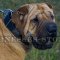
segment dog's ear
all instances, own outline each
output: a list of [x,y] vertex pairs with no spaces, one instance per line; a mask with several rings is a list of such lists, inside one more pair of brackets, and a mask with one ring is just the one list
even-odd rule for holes
[[45,4],[47,4],[49,8],[53,9],[53,6],[51,4],[47,3]]
[[26,5],[21,7],[17,10],[18,15],[19,14],[27,14],[28,12],[28,6]]
[[19,20],[20,21],[22,21],[24,17],[28,12],[28,5],[25,5],[21,7],[14,12],[13,11],[12,18],[12,22],[15,22]]

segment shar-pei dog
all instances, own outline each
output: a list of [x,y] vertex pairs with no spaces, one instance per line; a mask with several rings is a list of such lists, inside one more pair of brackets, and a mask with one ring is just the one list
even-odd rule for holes
[[[25,58],[26,52],[30,50],[28,49],[31,49],[32,46],[36,48],[36,49],[43,50],[49,49],[52,48],[53,45],[56,40],[57,34],[57,26],[55,22],[55,19],[53,11],[53,7],[50,5],[46,3],[38,3],[36,4],[28,4],[21,6],[21,7],[10,14],[6,15],[8,14],[6,14],[4,19],[5,22],[3,23],[3,22],[0,18],[0,42],[1,42],[2,38],[3,39],[3,43],[1,43],[0,44],[0,60],[24,60]],[[7,29],[7,26],[7,25],[3,24],[5,23],[9,20],[11,20],[10,25],[8,25],[8,26],[11,26],[8,28],[12,28],[13,23],[16,28],[14,29],[16,30],[12,29],[10,30],[14,30],[12,32]],[[11,40],[11,37],[15,37],[13,38]],[[4,13],[7,13],[6,10]],[[10,11],[9,9],[8,13]],[[18,33],[16,32],[17,30],[18,32]],[[11,19],[8,18],[10,17]],[[11,24],[12,21],[12,26]],[[10,41],[12,40],[13,42]],[[6,16],[7,15],[7,18]],[[17,35],[19,36],[16,36]]]
[[35,48],[40,49],[44,49],[42,50],[46,49],[50,49],[53,45],[53,44],[56,40],[57,32],[57,26],[55,22],[55,16],[54,18],[53,8],[50,4],[46,3],[40,3],[42,4],[36,3],[38,4],[27,4],[22,6],[14,12],[13,11],[12,17],[12,21],[15,25],[18,30],[19,30],[20,34],[21,40],[24,44],[25,46],[29,48],[29,46],[33,45]]

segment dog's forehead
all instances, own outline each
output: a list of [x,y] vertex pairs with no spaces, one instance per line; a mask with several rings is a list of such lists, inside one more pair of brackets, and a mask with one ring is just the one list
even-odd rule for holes
[[48,13],[48,12],[52,14],[53,15],[54,15],[52,5],[51,8],[48,4],[44,3],[41,3],[40,5],[39,3],[40,11],[42,7],[42,11]]
[[40,8],[43,8],[45,10],[52,11],[54,10],[47,5],[48,4],[42,3],[38,5],[42,7]]

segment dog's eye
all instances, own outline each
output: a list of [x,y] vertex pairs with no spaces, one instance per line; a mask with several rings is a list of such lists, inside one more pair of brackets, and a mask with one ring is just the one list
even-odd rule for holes
[[51,14],[51,18],[54,19],[54,16],[52,15]]
[[33,21],[35,23],[39,23],[39,20],[36,18],[34,18]]
[[52,19],[54,19],[54,15],[50,12],[49,12]]

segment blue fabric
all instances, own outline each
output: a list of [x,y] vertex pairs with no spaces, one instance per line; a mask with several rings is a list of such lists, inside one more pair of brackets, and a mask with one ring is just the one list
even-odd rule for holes
[[11,18],[13,11],[9,9],[7,9],[3,11],[4,17],[4,22],[6,26],[16,37],[20,37],[20,34],[18,30],[16,28],[14,23],[13,25],[13,21],[12,23]]
[[16,28],[14,24],[13,25],[12,21],[10,21],[12,13],[12,11],[8,10],[4,10],[4,22],[6,26],[7,24],[8,29],[11,31],[15,29]]

